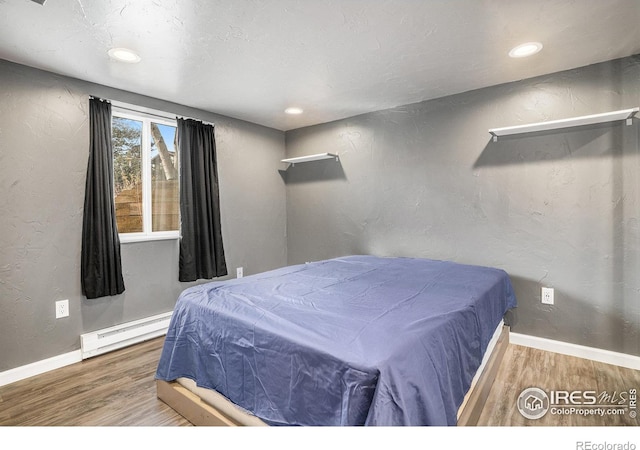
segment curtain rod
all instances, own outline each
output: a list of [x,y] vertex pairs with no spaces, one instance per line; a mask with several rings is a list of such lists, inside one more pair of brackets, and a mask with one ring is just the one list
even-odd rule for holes
[[178,118],[193,120],[209,125],[214,126],[216,124],[196,118],[189,117],[168,112],[161,111],[145,107],[108,99],[104,99],[96,96],[91,96],[91,98],[109,102],[115,107],[122,110],[125,110],[169,120],[174,120]]

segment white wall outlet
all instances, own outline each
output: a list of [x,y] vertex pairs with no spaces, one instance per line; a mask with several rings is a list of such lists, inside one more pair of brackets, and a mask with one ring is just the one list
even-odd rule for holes
[[541,292],[541,302],[544,304],[554,305],[554,289],[552,288],[542,287]]
[[69,300],[68,299],[64,300],[56,301],[55,304],[56,318],[61,318],[70,316],[69,315]]
[[239,267],[236,269],[237,273],[237,278],[242,278],[243,276],[243,267]]

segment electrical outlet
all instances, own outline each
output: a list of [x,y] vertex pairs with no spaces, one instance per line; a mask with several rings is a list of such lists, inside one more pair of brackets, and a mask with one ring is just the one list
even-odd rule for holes
[[69,315],[69,301],[68,299],[66,300],[55,301],[56,318],[61,318],[70,316]]
[[544,304],[554,305],[554,289],[552,288],[542,287],[541,292],[541,302]]
[[237,270],[237,278],[242,278],[243,276],[243,267],[238,267]]

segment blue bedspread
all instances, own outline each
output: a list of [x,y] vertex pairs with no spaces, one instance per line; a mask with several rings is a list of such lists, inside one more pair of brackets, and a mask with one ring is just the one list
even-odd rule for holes
[[352,256],[288,267],[229,281],[212,282],[187,289],[178,298],[155,378],[168,381],[181,377],[191,378],[202,387],[214,389],[271,425],[455,425],[457,413],[494,331],[507,310],[517,306],[509,276],[503,270],[425,259]]

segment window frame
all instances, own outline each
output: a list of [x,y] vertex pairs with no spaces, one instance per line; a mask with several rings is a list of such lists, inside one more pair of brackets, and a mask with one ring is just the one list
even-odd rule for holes
[[120,242],[125,243],[180,239],[180,230],[164,231],[152,231],[152,195],[151,142],[150,123],[153,122],[162,125],[171,126],[177,129],[177,119],[166,113],[140,109],[130,106],[118,106],[112,102],[112,128],[113,126],[113,118],[120,118],[142,122],[141,144],[142,200],[142,221],[143,231],[126,233],[118,232]]

